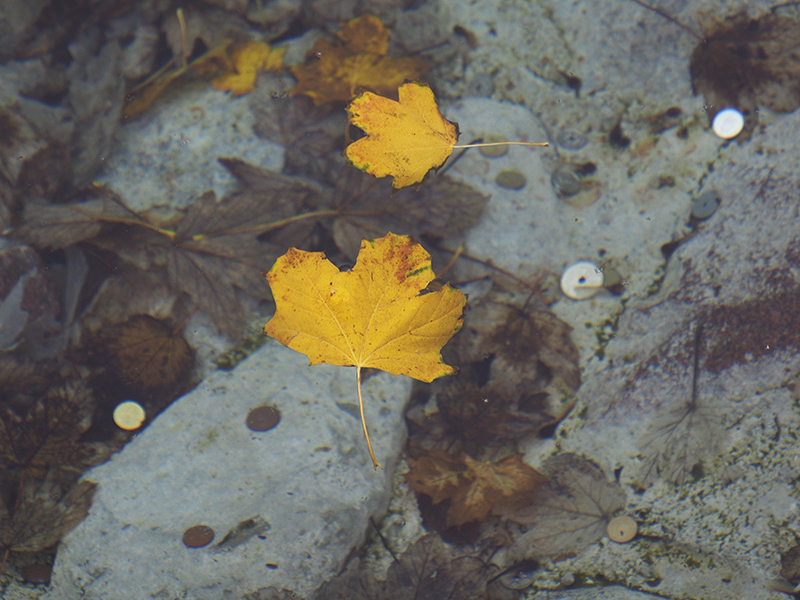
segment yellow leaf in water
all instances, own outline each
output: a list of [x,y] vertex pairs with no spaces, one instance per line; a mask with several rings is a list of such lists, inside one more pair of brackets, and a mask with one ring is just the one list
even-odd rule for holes
[[441,166],[451,154],[459,136],[457,125],[445,119],[440,113],[433,93],[427,85],[408,83],[398,89],[399,102],[368,92],[358,95],[347,108],[351,123],[362,129],[367,135],[351,144],[345,149],[345,155],[354,166],[377,177],[393,176],[393,189],[398,189],[420,183],[430,170]]
[[250,41],[236,49],[231,57],[235,71],[223,74],[213,79],[212,84],[214,88],[223,91],[230,92],[235,96],[240,96],[250,92],[254,89],[258,71],[276,71],[282,68],[282,58],[286,48],[272,48],[267,44],[262,42]]
[[342,366],[356,366],[361,416],[373,463],[379,465],[373,454],[365,423],[360,385],[362,368],[376,368],[397,375],[401,373],[427,383],[456,370],[442,361],[440,349],[460,328],[466,298],[462,292],[446,285],[436,292],[422,293],[434,278],[429,253],[407,236],[389,235],[372,241],[363,240],[355,267],[343,273],[320,252],[312,253],[292,248],[276,262],[267,275],[277,306],[275,315],[266,326],[265,332],[287,346],[309,357],[311,365],[323,363]]

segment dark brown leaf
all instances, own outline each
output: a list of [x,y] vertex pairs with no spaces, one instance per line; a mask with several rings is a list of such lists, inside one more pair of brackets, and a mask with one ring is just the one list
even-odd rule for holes
[[93,447],[78,440],[90,425],[92,400],[90,392],[80,379],[64,383],[48,392],[22,417],[10,408],[0,411],[0,467],[28,469],[32,477],[43,478],[48,468],[59,465],[82,466],[96,453]]
[[336,244],[344,254],[353,260],[357,256],[362,239],[373,239],[384,235],[390,231],[418,237],[425,235],[437,238],[459,235],[477,223],[488,198],[467,185],[455,181],[444,175],[432,179],[429,184],[417,190],[409,188],[392,195],[391,182],[376,179],[362,172],[349,169],[341,172],[334,198],[336,210],[340,213],[331,226]]
[[608,482],[601,468],[592,461],[571,453],[551,457],[541,466],[551,480],[539,487],[530,497],[530,505],[506,513],[505,519],[527,526],[527,531],[517,537],[510,550],[511,555],[516,558],[551,556],[574,553],[595,542],[603,536],[613,513],[624,507],[626,500],[625,492],[619,484]]
[[406,475],[406,479],[413,490],[431,497],[433,504],[448,500],[450,504],[447,513],[447,527],[459,527],[469,522],[481,520],[498,507],[502,507],[500,513],[508,509],[508,503],[530,493],[545,480],[543,476],[522,461],[522,454],[511,455],[496,461],[477,461],[462,453],[456,456],[442,451],[425,452],[420,458],[409,458],[410,471]]
[[0,545],[3,549],[18,552],[36,552],[52,546],[84,519],[91,505],[97,483],[87,481],[82,481],[77,484],[57,503],[53,501],[53,495],[48,493],[26,494],[17,510],[12,516],[5,505],[0,502]]
[[486,581],[494,575],[493,567],[485,567],[480,560],[463,554],[444,544],[437,534],[428,534],[409,547],[395,563],[390,566],[385,582],[376,581],[369,571],[362,568],[358,560],[352,561],[345,573],[322,586],[312,598],[318,600],[484,600]]
[[723,22],[716,21],[697,46],[692,56],[690,68],[694,92],[704,94],[710,118],[725,107],[735,107],[746,114],[752,114],[761,106],[775,111],[790,112],[800,106],[800,31],[800,22],[793,18],[771,12],[757,19],[750,18],[745,14],[739,14]]
[[194,353],[182,335],[165,324],[148,315],[140,314],[112,327],[105,335],[102,346],[106,358],[110,360],[116,376],[127,384],[139,390],[145,391],[175,385],[187,375],[194,362]]
[[469,442],[473,442],[485,447],[497,447],[541,431],[544,426],[555,423],[558,419],[546,413],[545,393],[541,394],[541,405],[525,410],[519,409],[519,403],[508,398],[496,390],[490,385],[480,388],[473,382],[463,377],[456,377],[437,398],[439,413],[433,416],[443,425],[442,438],[454,434]]
[[139,225],[147,225],[146,220],[124,206],[122,202],[108,194],[103,193],[98,197],[87,201],[70,204],[56,204],[50,205],[27,203],[23,215],[23,225],[14,230],[14,235],[37,248],[62,249],[68,246],[94,238],[103,230],[104,224],[117,223],[125,223]]

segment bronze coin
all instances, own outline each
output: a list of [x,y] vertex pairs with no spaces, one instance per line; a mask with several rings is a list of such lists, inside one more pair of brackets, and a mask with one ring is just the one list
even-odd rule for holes
[[277,426],[280,421],[280,412],[277,408],[267,405],[262,405],[250,411],[247,417],[246,422],[247,427],[253,431],[267,431]]
[[200,548],[209,544],[214,538],[214,532],[211,527],[204,525],[197,525],[187,529],[183,535],[182,540],[185,545],[190,548]]

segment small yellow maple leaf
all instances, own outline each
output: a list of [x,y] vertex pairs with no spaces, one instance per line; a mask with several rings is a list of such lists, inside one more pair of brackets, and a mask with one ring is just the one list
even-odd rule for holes
[[389,32],[380,20],[370,15],[365,15],[343,24],[334,43],[319,39],[309,54],[305,63],[290,69],[299,82],[290,92],[295,95],[303,94],[312,98],[317,105],[335,101],[347,102],[353,98],[359,88],[365,88],[384,95],[394,94],[398,86],[407,80],[415,80],[432,68],[427,62],[412,58],[387,58]]
[[367,92],[356,97],[347,108],[351,123],[362,129],[367,135],[346,147],[345,155],[354,166],[377,177],[392,176],[394,190],[420,183],[430,170],[441,166],[451,154],[459,134],[457,125],[444,118],[439,111],[433,92],[426,84],[406,83],[398,89],[399,102]]
[[282,66],[282,59],[285,52],[285,47],[279,48],[272,48],[266,43],[254,41],[250,41],[237,48],[231,55],[231,60],[234,71],[217,76],[211,81],[214,88],[223,91],[230,92],[235,96],[240,96],[250,92],[254,89],[258,71],[278,71]]
[[374,455],[365,423],[361,387],[361,368],[372,367],[397,375],[402,374],[427,383],[456,370],[442,361],[439,349],[460,329],[466,297],[461,291],[445,285],[438,291],[420,294],[434,278],[429,254],[409,237],[389,234],[382,238],[363,241],[355,266],[350,271],[342,272],[319,252],[306,252],[292,248],[276,262],[267,275],[276,303],[276,312],[265,328],[265,333],[291,348],[308,356],[311,365],[323,363],[356,367],[361,418],[371,457],[376,468],[380,466]]
[[447,527],[457,527],[469,522],[484,519],[491,511],[497,513],[500,506],[505,510],[517,499],[532,491],[541,483],[547,481],[545,477],[522,461],[522,454],[515,454],[496,461],[478,461],[461,452],[457,457],[442,451],[430,451],[416,459],[409,459],[410,470],[406,477],[411,488],[430,497],[434,505],[449,499],[450,505],[446,514]]

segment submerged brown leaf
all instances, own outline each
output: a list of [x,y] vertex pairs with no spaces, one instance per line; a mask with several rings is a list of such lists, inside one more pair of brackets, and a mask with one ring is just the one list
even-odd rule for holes
[[409,458],[410,471],[405,475],[410,487],[416,491],[430,496],[434,505],[446,500],[450,503],[447,513],[447,527],[457,527],[469,522],[483,519],[491,512],[501,512],[509,509],[509,503],[532,492],[538,485],[545,481],[545,477],[523,462],[521,454],[512,455],[496,461],[477,461],[464,454],[454,456],[442,451],[430,451],[415,459]]
[[19,507],[12,516],[4,503],[0,502],[0,548],[16,552],[36,552],[52,546],[84,519],[91,505],[97,484],[89,481],[80,481],[58,502],[53,501],[53,494],[45,493],[27,494],[20,503]]
[[148,315],[140,314],[114,326],[105,334],[102,346],[106,358],[110,360],[116,376],[122,381],[138,390],[146,391],[151,389],[175,385],[187,375],[193,363],[194,353],[182,335],[165,324]]
[[625,506],[626,498],[624,490],[618,483],[608,482],[602,470],[596,463],[574,454],[568,453],[551,457],[541,466],[551,480],[542,485],[532,494],[528,505],[509,512],[504,519],[527,526],[527,530],[516,538],[510,550],[511,555],[517,558],[525,558],[560,555],[574,553],[595,542],[602,537],[613,514]]
[[241,332],[245,318],[239,292],[259,300],[269,298],[269,289],[262,274],[283,250],[259,239],[260,234],[279,228],[295,215],[308,196],[317,193],[318,187],[302,179],[288,177],[232,159],[220,159],[222,163],[243,183],[245,189],[218,202],[211,191],[196,199],[176,223],[157,223],[128,209],[122,202],[104,189],[99,197],[85,202],[29,208],[24,224],[13,233],[37,247],[62,248],[81,242],[89,242],[104,250],[114,252],[127,262],[141,269],[166,268],[168,283],[177,292],[185,292],[195,306],[208,314],[222,331],[235,336]]
[[312,596],[313,600],[484,600],[487,581],[495,574],[495,567],[485,566],[479,559],[463,554],[444,544],[437,534],[428,534],[413,544],[390,566],[385,581],[377,581],[368,569],[363,568],[357,559],[351,562],[346,572],[325,584]]
[[221,330],[234,335],[240,333],[244,320],[244,312],[237,294],[237,289],[256,299],[270,298],[269,289],[263,274],[283,250],[275,245],[258,240],[261,233],[277,228],[276,224],[294,215],[296,208],[313,190],[302,182],[257,168],[237,160],[221,159],[222,164],[248,186],[244,191],[217,202],[213,193],[209,192],[195,200],[176,228],[174,238],[163,240],[167,258],[167,270],[171,287],[188,293],[194,304],[209,315]]
[[732,106],[747,114],[753,113],[761,106],[775,111],[790,112],[800,106],[800,20],[771,12],[756,19],[740,14],[714,25],[703,37],[693,53],[690,68],[694,92],[704,94],[710,118],[723,108]]
[[478,222],[488,198],[467,185],[453,180],[444,175],[431,179],[429,184],[419,189],[405,189],[393,195],[390,182],[376,179],[362,172],[351,170],[338,180],[335,194],[337,215],[331,226],[335,243],[344,254],[353,260],[357,255],[362,239],[371,239],[385,235],[388,231],[400,231],[408,235],[438,238],[458,236]]
[[149,225],[145,219],[129,209],[118,199],[104,191],[99,196],[86,201],[67,204],[46,204],[26,203],[23,215],[24,224],[14,230],[14,235],[37,248],[60,249],[89,240],[99,235],[105,225],[116,223],[123,223],[144,226]]
[[88,444],[80,442],[79,438],[88,428],[91,422],[92,399],[91,394],[80,379],[64,383],[48,392],[29,409],[24,416],[7,407],[0,411],[0,467],[27,469],[33,477],[42,478],[49,467],[62,465],[76,467],[85,466],[96,453],[94,448]]

